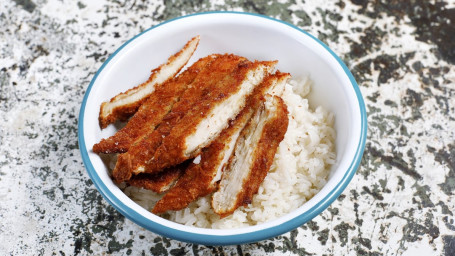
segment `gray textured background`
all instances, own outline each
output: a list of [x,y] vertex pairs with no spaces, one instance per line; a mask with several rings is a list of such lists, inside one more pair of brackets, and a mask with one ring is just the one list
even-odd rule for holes
[[[239,255],[455,255],[455,113],[455,1],[366,1],[362,0],[314,1],[166,1],[119,1],[1,0],[0,8],[0,254],[28,255],[119,254],[189,255],[194,254]],[[266,241],[238,246],[210,247],[183,243],[158,236],[127,220],[106,203],[90,181],[79,154],[77,140],[77,117],[82,99],[91,79],[104,60],[129,38],[158,23],[182,15],[209,10],[230,10],[260,13],[292,23],[321,39],[343,59],[358,81],[367,106],[369,127],[365,154],[357,174],[341,196],[325,211],[308,223],[291,232]]]

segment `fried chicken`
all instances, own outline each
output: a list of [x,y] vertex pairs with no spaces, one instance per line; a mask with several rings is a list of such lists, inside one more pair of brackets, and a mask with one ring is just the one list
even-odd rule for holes
[[192,83],[201,72],[206,67],[220,55],[210,55],[199,60],[176,77],[158,87],[145,102],[141,105],[136,113],[131,118],[126,125],[112,136],[106,139],[103,139],[98,143],[93,146],[93,152],[98,153],[123,153],[127,151],[133,141],[143,136],[149,132],[154,130],[161,122],[165,115],[169,113],[175,103],[179,101],[184,92]]
[[270,75],[257,87],[249,98],[247,105],[236,118],[235,120],[231,121],[229,127],[224,130],[217,139],[206,148],[202,150],[199,163],[192,163],[186,171],[184,175],[178,180],[176,185],[169,190],[162,199],[157,202],[152,211],[154,213],[162,213],[171,210],[180,210],[186,207],[193,201],[200,197],[207,195],[215,191],[217,187],[217,182],[220,180],[223,168],[225,167],[232,153],[240,133],[250,119],[256,108],[260,105],[263,98],[266,93],[274,95],[281,95],[287,80],[290,76],[289,74],[277,72],[276,74]]
[[244,107],[248,97],[274,67],[276,63],[275,61],[268,61],[266,62],[252,62],[243,64],[229,76],[219,82],[212,88],[210,97],[204,98],[187,113],[182,120],[171,131],[169,135],[164,138],[162,143],[157,149],[153,157],[148,160],[146,167],[143,172],[153,173],[199,155],[201,149],[211,143],[228,125],[230,120],[234,119]]
[[171,111],[165,115],[161,123],[156,130],[150,131],[133,142],[127,153],[119,154],[116,166],[113,171],[113,176],[117,183],[130,179],[133,173],[139,173],[144,172],[146,163],[152,158],[156,150],[161,144],[163,140],[171,131],[173,127],[180,123],[185,115],[193,109],[193,106],[199,104],[206,99],[211,97],[214,88],[218,81],[222,81],[241,65],[246,62],[248,62],[245,58],[228,54],[217,57],[216,61],[211,62],[207,67],[201,71],[192,84],[184,93],[181,97],[179,102],[175,103]]
[[187,161],[176,166],[168,168],[159,173],[153,174],[149,174],[145,173],[134,176],[129,180],[128,179],[127,184],[132,186],[139,187],[149,190],[151,190],[157,193],[163,193],[167,191],[174,186],[179,179],[184,173],[188,166],[189,162]]
[[267,95],[265,101],[255,112],[249,123],[243,129],[235,146],[234,152],[229,161],[228,165],[224,171],[220,182],[218,191],[213,194],[212,201],[212,207],[215,213],[223,217],[232,214],[239,206],[250,204],[252,201],[253,195],[257,193],[258,189],[268,172],[273,161],[274,156],[279,145],[282,140],[287,129],[288,123],[287,109],[282,99],[276,96]]
[[183,67],[187,63],[197,47],[201,37],[197,36],[192,39],[178,52],[169,58],[168,62],[153,70],[148,80],[138,86],[117,95],[108,102],[103,102],[100,107],[99,122],[101,128],[105,128],[109,124],[119,120],[125,121],[135,113],[140,106],[159,85],[174,77]]

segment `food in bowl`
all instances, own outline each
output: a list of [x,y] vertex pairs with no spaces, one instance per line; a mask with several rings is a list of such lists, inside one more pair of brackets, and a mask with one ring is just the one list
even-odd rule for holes
[[199,42],[199,37],[195,37],[188,42],[183,48],[182,50],[169,58],[168,62],[153,70],[152,73],[147,81],[134,88],[129,89],[125,92],[121,93],[114,97],[108,102],[103,102],[100,107],[99,122],[101,128],[106,128],[109,124],[119,120],[125,121],[135,113],[142,104],[151,94],[157,85],[165,83],[167,81],[177,74],[189,60],[196,49]]
[[[243,57],[227,54],[213,54],[201,59],[177,76],[171,75],[161,83],[155,83],[154,91],[147,96],[137,97],[140,102],[134,111],[127,107],[129,114],[137,111],[124,127],[114,135],[94,145],[93,150],[98,153],[118,153],[112,173],[114,180],[121,185],[125,193],[145,208],[176,222],[200,227],[221,228],[231,228],[258,224],[278,217],[297,208],[310,198],[324,185],[331,165],[335,162],[333,116],[319,107],[314,111],[310,110],[307,100],[303,98],[309,91],[309,80],[297,82],[289,79],[289,74],[273,71],[276,61],[250,61]],[[187,44],[200,39],[196,37]]]

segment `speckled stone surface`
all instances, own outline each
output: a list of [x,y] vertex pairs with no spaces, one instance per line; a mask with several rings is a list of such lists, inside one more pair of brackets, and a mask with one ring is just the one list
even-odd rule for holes
[[[367,1],[363,0],[313,1],[197,1],[124,1],[1,0],[0,8],[0,255],[27,255],[147,254],[160,255],[346,255],[455,255],[455,1]],[[266,241],[238,246],[210,247],[184,243],[164,238],[141,228],[121,215],[102,198],[87,175],[78,150],[77,129],[79,106],[91,79],[106,58],[128,39],[148,28],[168,19],[187,14],[210,10],[234,10],[265,14],[295,24],[321,39],[341,57],[352,71],[360,86],[367,106],[369,127],[365,154],[357,174],[341,196],[325,211],[308,223],[291,232]]]

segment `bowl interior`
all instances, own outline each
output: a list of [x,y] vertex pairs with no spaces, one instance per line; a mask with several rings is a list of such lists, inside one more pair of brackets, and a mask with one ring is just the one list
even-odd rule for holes
[[[234,13],[212,13],[214,14],[195,15],[171,21],[155,27],[139,35],[123,46],[104,64],[88,89],[81,113],[81,132],[83,139],[81,150],[87,152],[89,164],[94,168],[88,168],[90,177],[97,176],[94,181],[99,189],[108,191],[115,199],[107,199],[119,210],[133,212],[131,216],[139,216],[144,220],[149,220],[177,230],[193,233],[213,235],[228,235],[253,232],[263,229],[274,227],[305,214],[334,191],[352,165],[362,139],[362,105],[356,91],[354,82],[345,68],[323,45],[310,36],[289,25],[259,16]],[[108,100],[115,95],[146,80],[151,69],[163,63],[169,56],[177,51],[191,38],[196,35],[201,35],[200,45],[189,63],[212,53],[231,53],[241,55],[253,60],[279,60],[278,69],[284,72],[290,72],[293,77],[297,78],[308,75],[314,82],[310,96],[310,103],[312,107],[320,105],[334,113],[335,117],[337,163],[332,168],[328,183],[316,196],[296,211],[271,222],[247,228],[228,230],[216,230],[191,228],[164,220],[141,208],[122,193],[109,178],[107,169],[97,154],[91,152],[92,146],[102,138],[112,135],[115,131],[114,125],[102,130],[98,126],[98,115],[101,102]],[[101,191],[106,198],[106,192]]]

